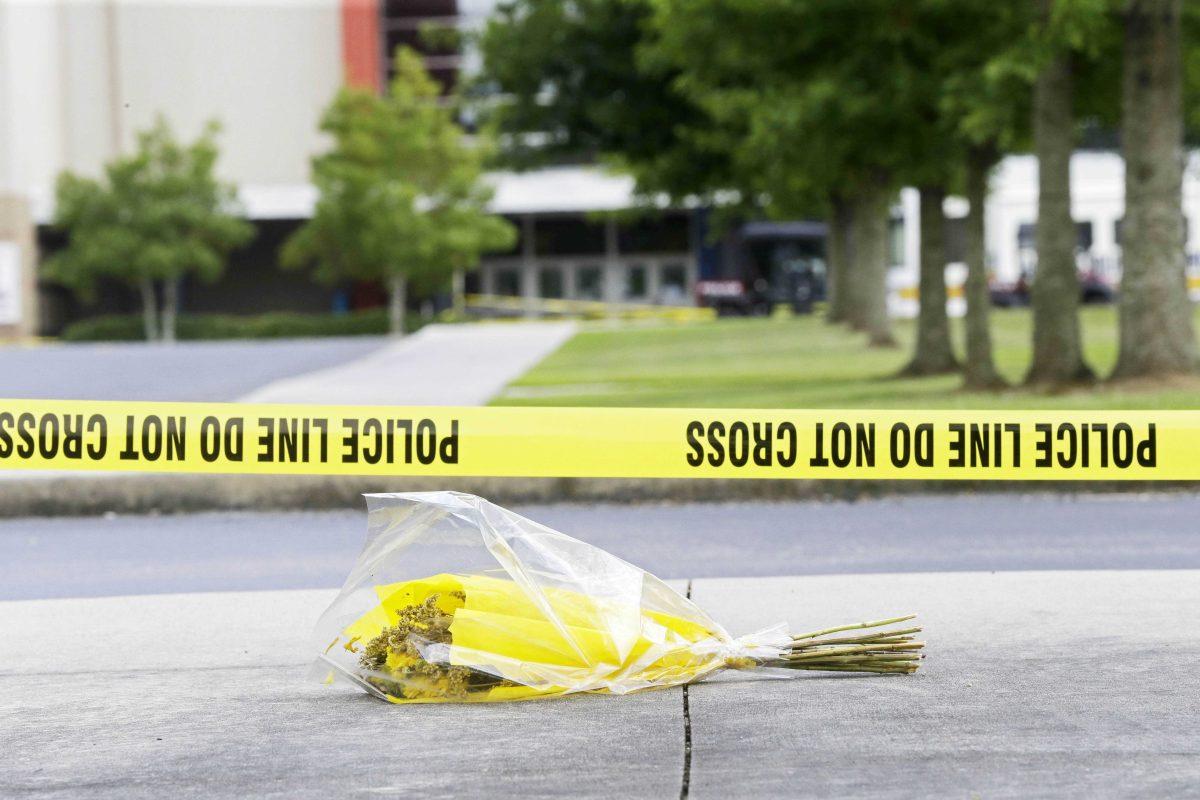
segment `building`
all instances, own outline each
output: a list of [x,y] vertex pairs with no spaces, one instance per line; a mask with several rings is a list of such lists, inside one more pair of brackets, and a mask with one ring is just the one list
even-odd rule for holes
[[[326,146],[317,128],[321,112],[344,81],[384,90],[388,77],[390,51],[400,44],[422,47],[427,67],[445,86],[476,67],[474,53],[424,42],[420,31],[431,24],[469,29],[479,25],[493,9],[495,0],[159,0],[149,3],[132,0],[0,0],[0,334],[57,333],[67,322],[89,314],[136,311],[137,298],[120,286],[103,286],[97,303],[86,308],[64,289],[36,280],[36,260],[63,244],[47,224],[52,219],[54,178],[64,169],[96,175],[104,162],[132,146],[136,131],[148,127],[161,112],[183,136],[191,136],[214,117],[222,123],[220,175],[238,185],[242,204],[259,231],[255,243],[233,255],[225,277],[212,286],[185,284],[182,302],[186,311],[338,310],[383,303],[383,291],[371,285],[320,286],[277,268],[277,247],[311,214],[316,197],[309,180],[309,160]],[[631,180],[588,166],[563,166],[521,174],[495,173],[493,210],[513,220],[522,235],[513,252],[489,256],[468,280],[468,290],[499,295],[674,304],[693,304],[698,281],[734,280],[751,287],[776,286],[797,264],[822,274],[824,226],[815,222],[746,223],[712,243],[704,209],[667,209],[636,221],[620,214],[636,204]],[[989,258],[998,282],[1013,282],[1029,267],[1036,207],[1036,163],[1026,156],[1007,159],[997,171],[987,212]],[[1074,161],[1075,207],[1081,226],[1081,265],[1118,276],[1122,180],[1120,157],[1110,154],[1081,152]],[[916,193],[906,189],[894,211],[890,307],[897,316],[915,314],[918,234]],[[1200,212],[1200,184],[1193,169],[1187,178],[1185,206],[1194,253]],[[955,219],[966,213],[965,202],[950,198],[946,211]],[[949,268],[951,290],[961,285],[963,267],[958,262]],[[961,310],[961,299],[951,298],[951,311]],[[951,227],[951,250],[961,238]]]
[[[311,189],[307,188],[309,157],[323,147],[317,129],[317,118],[342,81],[343,65],[349,58],[342,45],[342,23],[352,9],[334,0],[309,0],[303,3],[231,2],[62,2],[55,0],[1,0],[0,5],[0,194],[6,198],[0,231],[33,224],[43,253],[58,244],[45,225],[51,218],[55,177],[64,168],[95,176],[107,160],[133,145],[136,130],[148,127],[161,112],[183,136],[195,136],[208,119],[222,122],[220,175],[240,185],[246,210],[270,239],[279,223],[294,217],[297,207],[312,206]],[[19,329],[54,333],[67,320],[87,312],[62,290],[43,284],[37,297],[27,293]],[[134,310],[135,300],[113,286],[102,290],[98,310]],[[26,285],[32,285],[30,240],[28,236],[22,246]],[[278,285],[254,294],[271,296]]]
[[[1121,231],[1124,214],[1124,161],[1117,152],[1083,151],[1075,154],[1071,162],[1072,212],[1078,230],[1078,259],[1081,272],[1114,283],[1119,282],[1121,267]],[[1030,155],[1006,158],[993,177],[986,218],[988,249],[999,280],[1011,282],[1036,266],[1037,160]],[[1188,255],[1189,287],[1194,299],[1200,299],[1200,284],[1196,279],[1200,274],[1200,153],[1192,153],[1184,173],[1182,206],[1185,225],[1185,248]]]
[[491,175],[496,188],[492,207],[509,218],[518,228],[518,242],[510,253],[485,256],[472,287],[480,293],[531,298],[562,298],[614,302],[645,302],[688,305],[700,268],[695,254],[701,250],[698,214],[688,211],[666,210],[647,219],[621,220],[614,212],[626,211],[633,205],[633,180],[584,167],[558,167],[524,173]]

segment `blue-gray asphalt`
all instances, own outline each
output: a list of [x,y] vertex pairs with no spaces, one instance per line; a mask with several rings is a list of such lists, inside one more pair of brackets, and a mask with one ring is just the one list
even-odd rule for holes
[[184,342],[169,345],[140,343],[51,344],[0,348],[0,398],[18,399],[144,400],[230,402],[272,381],[344,363],[372,352],[386,343],[385,337],[359,337],[246,341]]
[[[518,508],[525,515],[604,548],[664,578],[903,572],[1200,568],[1200,494],[1149,494],[1145,495],[972,495],[889,498],[868,501],[657,505],[556,505]],[[353,563],[365,534],[365,513],[345,512],[248,513],[0,520],[0,600],[204,591],[339,587]]]

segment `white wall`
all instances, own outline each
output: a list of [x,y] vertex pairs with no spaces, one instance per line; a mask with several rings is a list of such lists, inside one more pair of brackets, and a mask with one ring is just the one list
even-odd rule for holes
[[250,188],[307,184],[310,157],[324,147],[316,126],[342,80],[340,0],[0,0],[0,187],[33,198],[35,218],[48,219],[54,178],[64,168],[95,175],[104,161],[133,145],[136,133],[163,112],[181,136],[194,137],[208,119],[222,122],[220,175]]
[[24,196],[37,188],[44,194],[62,160],[64,123],[62,99],[58,92],[60,61],[60,31],[58,8],[48,3],[17,0],[13,2],[0,2],[0,190]]
[[[992,174],[985,214],[985,236],[988,266],[997,282],[1011,284],[1020,277],[1021,267],[1018,246],[1018,231],[1021,225],[1036,223],[1038,204],[1038,166],[1035,156],[1023,155],[1005,157]],[[1078,222],[1092,222],[1093,243],[1088,257],[1101,264],[1119,265],[1120,249],[1115,240],[1115,223],[1124,216],[1124,162],[1118,152],[1075,152],[1071,162],[1072,217]],[[902,213],[905,233],[905,262],[889,274],[889,310],[896,316],[915,316],[918,306],[915,294],[919,271],[919,196],[914,189],[903,189],[895,213]],[[1189,221],[1188,254],[1200,266],[1200,154],[1193,154],[1184,175],[1183,210]],[[947,270],[947,284],[952,296],[947,306],[952,314],[962,313],[961,287],[966,273],[962,265],[950,265]],[[969,209],[963,198],[949,197],[944,210],[949,217],[963,217]],[[1200,299],[1199,268],[1192,266],[1190,287],[1194,299]]]
[[[998,280],[1013,281],[1018,277],[1017,232],[1020,225],[1036,223],[1038,203],[1037,181],[1038,177],[1037,162],[1033,156],[1012,156],[1004,160],[993,175],[987,210],[987,245],[989,258]],[[1118,259],[1121,253],[1115,239],[1115,223],[1124,216],[1124,162],[1118,153],[1096,152],[1079,152],[1072,157],[1071,168],[1072,216],[1078,222],[1091,221],[1093,233],[1091,256],[1102,259]],[[1193,255],[1200,247],[1200,158],[1194,153],[1184,174],[1183,211],[1189,222],[1188,252]]]
[[218,0],[120,3],[117,26],[120,124],[122,146],[130,147],[136,130],[150,125],[161,110],[183,131],[194,136],[208,119],[216,117],[223,124],[221,174],[240,183],[301,183],[307,181],[309,157],[321,148],[317,125],[321,111],[333,97],[342,77],[339,3],[335,0],[222,2]]

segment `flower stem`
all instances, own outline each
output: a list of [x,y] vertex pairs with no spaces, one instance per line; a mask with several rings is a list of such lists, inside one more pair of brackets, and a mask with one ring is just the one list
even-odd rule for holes
[[873,631],[859,635],[836,637],[830,635],[846,631],[885,628],[915,619],[915,614],[887,619],[840,626],[792,636],[792,643],[781,656],[760,662],[762,666],[804,670],[908,674],[916,671],[923,656],[924,642],[915,640],[914,635],[920,633],[922,628],[918,626]]

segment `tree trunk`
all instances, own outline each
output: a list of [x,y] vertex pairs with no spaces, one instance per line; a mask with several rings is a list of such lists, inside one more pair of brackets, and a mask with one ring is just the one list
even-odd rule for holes
[[988,389],[1003,386],[1004,381],[995,368],[989,319],[991,301],[988,289],[986,268],[985,212],[989,173],[997,158],[995,149],[974,149],[968,154],[966,168],[966,188],[969,205],[966,233],[966,248],[967,274],[965,287],[966,303],[966,361],[964,367],[964,386],[971,389]]
[[850,234],[852,219],[852,205],[841,197],[831,200],[832,209],[828,225],[826,244],[827,258],[826,291],[827,313],[826,320],[831,323],[847,322],[849,316],[849,308],[851,301],[849,284],[852,279],[853,244]]
[[465,271],[460,268],[453,271],[451,282],[452,308],[455,316],[460,317],[465,314]]
[[[1080,290],[1075,259],[1076,233],[1071,214],[1070,161],[1074,144],[1073,79],[1070,53],[1061,53],[1045,65],[1036,82],[1034,97],[1034,144],[1039,166],[1039,202],[1037,224],[1037,267],[1032,286],[1033,328],[1033,358],[1026,382],[1054,387],[1089,380],[1094,376],[1083,360],[1078,310]],[[1042,0],[1047,13],[1051,0]]]
[[1113,377],[1160,376],[1196,370],[1195,339],[1185,277],[1186,259],[1182,207],[1182,174],[1184,163],[1182,110],[1181,0],[1131,0],[1126,6],[1124,32],[1123,117],[1122,140],[1125,162],[1125,220],[1123,226],[1123,269],[1119,306],[1119,356]]
[[959,366],[954,354],[950,336],[950,326],[946,308],[947,298],[945,278],[946,261],[944,204],[946,193],[944,186],[927,185],[920,188],[920,253],[919,276],[919,310],[913,357],[903,369],[901,374],[913,376],[942,374],[955,371]]
[[405,317],[407,298],[407,282],[404,276],[392,276],[390,280],[389,293],[389,326],[391,335],[395,337],[402,337],[405,333]]
[[851,234],[854,245],[854,258],[851,279],[845,282],[844,287],[848,287],[851,301],[848,317],[854,328],[868,332],[870,346],[888,347],[896,345],[887,311],[888,227],[891,193],[886,184],[881,181],[875,185],[867,187],[855,198]]
[[176,340],[176,324],[178,309],[178,299],[180,279],[164,279],[163,286],[162,329],[162,341],[173,344]]
[[139,283],[142,304],[143,324],[146,341],[154,341],[159,338],[157,304],[154,282],[148,278],[142,278]]

